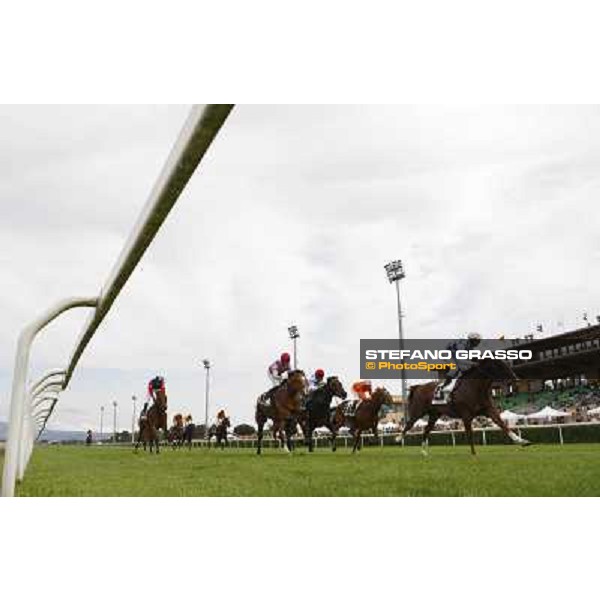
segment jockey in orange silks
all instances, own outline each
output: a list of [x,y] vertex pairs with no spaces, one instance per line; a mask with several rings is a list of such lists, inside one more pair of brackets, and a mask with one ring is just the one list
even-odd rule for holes
[[369,380],[360,380],[355,382],[352,386],[352,391],[356,394],[357,398],[352,402],[348,403],[348,407],[350,411],[349,415],[354,416],[361,403],[365,400],[369,400],[371,398],[372,390],[372,382]]

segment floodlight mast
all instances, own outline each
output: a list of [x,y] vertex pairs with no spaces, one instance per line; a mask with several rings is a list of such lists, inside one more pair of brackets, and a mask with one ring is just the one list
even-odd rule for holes
[[289,335],[293,342],[293,358],[294,370],[298,369],[297,368],[297,340],[300,336],[298,328],[296,325],[291,325],[288,329]]
[[[395,260],[385,265],[386,274],[390,283],[395,283],[397,299],[398,336],[399,340],[399,347],[401,354],[404,349],[404,341],[401,304],[399,282],[406,277],[403,265],[401,260]],[[407,390],[406,374],[404,370],[401,370],[401,393],[404,410],[404,417],[405,425],[408,421],[408,413]]]
[[211,365],[209,359],[203,359],[202,363],[205,369],[205,436],[208,436],[209,406],[209,376]]

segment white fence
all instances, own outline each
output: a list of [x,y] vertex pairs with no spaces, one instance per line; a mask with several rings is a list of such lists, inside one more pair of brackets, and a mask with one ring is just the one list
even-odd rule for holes
[[[34,441],[41,434],[57,403],[60,392],[66,389],[83,352],[146,250],[152,241],[232,109],[234,105],[207,105],[193,107],[137,221],[109,277],[98,296],[69,298],[60,302],[23,329],[18,339],[12,385],[8,435],[5,450],[2,486],[2,496],[14,496],[15,482],[22,480],[32,452]],[[49,371],[40,378],[27,391],[26,386],[30,349],[38,332],[64,312],[77,307],[94,308],[77,342],[66,368]]]
[[[576,422],[572,423],[517,426],[512,429],[521,437],[530,438],[532,433],[536,434],[532,440],[534,444],[557,444],[562,445],[581,442],[588,443],[600,443],[600,422]],[[411,430],[402,440],[398,441],[399,432],[389,433],[381,433],[376,437],[371,433],[362,433],[361,438],[367,445],[388,446],[417,446],[421,444],[423,429]],[[432,431],[430,438],[434,444],[439,443],[447,446],[468,445],[464,429],[441,429]],[[473,428],[475,444],[484,446],[505,444],[509,443],[497,426]],[[231,439],[228,440],[229,447],[240,449],[256,449],[258,439],[254,436]],[[313,436],[315,448],[331,447],[330,434]],[[337,447],[351,448],[353,444],[353,437],[347,434],[339,434],[337,438]],[[132,442],[113,442],[105,439],[100,445],[106,448],[131,448]],[[273,448],[281,444],[269,434],[263,438],[263,448]],[[192,448],[206,448],[208,444],[207,439],[192,439]],[[84,445],[83,441],[51,442],[66,445]],[[305,442],[302,435],[295,435],[294,440],[297,445],[303,446]],[[577,430],[589,430],[586,436],[570,435]],[[166,440],[159,441],[161,447],[171,446]],[[211,448],[216,447],[216,442],[213,438],[210,444]]]

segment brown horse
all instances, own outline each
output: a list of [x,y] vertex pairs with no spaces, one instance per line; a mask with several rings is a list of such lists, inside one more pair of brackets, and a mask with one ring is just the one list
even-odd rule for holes
[[306,409],[300,416],[299,422],[305,437],[305,442],[310,452],[314,452],[313,430],[318,427],[327,427],[331,433],[332,451],[336,451],[336,440],[339,427],[338,426],[335,419],[335,411],[331,411],[331,403],[334,396],[345,400],[347,394],[342,384],[337,376],[332,376],[327,378],[326,384],[310,393],[305,404]]
[[338,406],[335,413],[334,420],[338,430],[343,424],[349,427],[354,438],[353,453],[362,448],[362,433],[369,430],[373,432],[375,439],[378,439],[378,434],[377,427],[379,420],[379,414],[381,407],[385,404],[392,404],[392,399],[391,395],[384,387],[379,387],[373,393],[370,399],[366,399],[362,401],[356,410],[354,416],[348,416],[345,412],[345,403]]
[[185,427],[183,433],[182,445],[186,445],[189,451],[192,447],[192,441],[195,430],[195,426],[192,420],[192,416],[188,415],[186,418],[186,422]]
[[138,438],[135,445],[136,452],[140,443],[143,443],[144,451],[148,442],[150,445],[150,453],[155,445],[157,455],[159,452],[159,435],[158,430],[162,429],[166,437],[168,432],[167,417],[167,397],[163,390],[157,390],[155,397],[155,401],[145,415],[139,419],[139,429]]
[[183,443],[184,431],[184,427],[183,416],[180,412],[173,416],[173,424],[168,433],[168,440],[173,450],[177,449],[181,447]]
[[289,453],[292,449],[292,436],[296,429],[297,421],[303,409],[302,402],[307,384],[304,372],[300,370],[290,371],[286,381],[273,391],[269,404],[265,400],[266,394],[262,394],[257,400],[255,414],[255,418],[257,425],[258,435],[257,454],[261,455],[262,447],[263,429],[268,419],[273,420],[273,436],[276,440],[277,435],[284,431],[286,443],[284,447]]
[[209,450],[210,448],[211,439],[215,437],[216,441],[216,445],[221,447],[222,451],[226,445],[228,447],[228,440],[227,436],[228,432],[228,428],[232,425],[228,416],[224,416],[219,424],[214,424],[209,428],[207,436],[207,446]]
[[417,420],[427,414],[428,422],[423,433],[422,446],[423,453],[427,454],[430,433],[439,417],[444,416],[462,419],[471,448],[471,453],[475,455],[472,426],[473,419],[480,416],[488,417],[499,426],[508,439],[524,446],[531,444],[509,429],[505,422],[501,419],[499,411],[493,402],[491,394],[492,384],[497,381],[518,379],[510,366],[502,361],[493,359],[485,359],[466,371],[456,383],[451,399],[447,404],[439,405],[431,404],[438,382],[431,382],[411,387],[408,399],[408,420],[398,439],[401,441],[403,437],[413,426]]

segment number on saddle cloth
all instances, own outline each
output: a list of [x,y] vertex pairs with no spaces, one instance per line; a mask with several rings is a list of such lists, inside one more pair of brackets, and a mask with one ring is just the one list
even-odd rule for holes
[[356,408],[358,401],[357,399],[352,399],[354,400],[349,400],[344,402],[342,406],[343,414],[346,416],[351,417],[355,416]]

